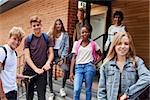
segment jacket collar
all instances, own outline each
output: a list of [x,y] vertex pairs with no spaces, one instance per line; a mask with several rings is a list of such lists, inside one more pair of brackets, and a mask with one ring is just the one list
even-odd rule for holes
[[[127,68],[133,66],[133,64],[130,58],[128,58],[125,63],[124,67]],[[112,59],[110,62],[110,66],[117,67],[117,64],[115,59]]]

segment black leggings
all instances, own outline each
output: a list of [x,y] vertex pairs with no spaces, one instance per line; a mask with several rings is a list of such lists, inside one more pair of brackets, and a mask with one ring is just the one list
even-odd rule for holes
[[[46,95],[45,97],[46,91],[47,80],[47,76],[46,72],[42,73],[44,74],[38,75],[30,80],[31,81],[25,81],[26,93],[26,100],[33,100],[35,87],[36,87],[36,89],[38,96],[38,100],[46,100]],[[34,75],[35,72],[29,70],[25,70],[23,73],[23,75],[27,75],[30,76]]]
[[67,78],[68,80],[69,75],[69,71],[64,71],[63,78],[62,82],[63,80],[62,84],[62,88],[64,88],[66,83]]
[[53,93],[53,79],[52,81],[53,73],[53,66],[51,64],[51,69],[49,71],[49,82],[50,92]]

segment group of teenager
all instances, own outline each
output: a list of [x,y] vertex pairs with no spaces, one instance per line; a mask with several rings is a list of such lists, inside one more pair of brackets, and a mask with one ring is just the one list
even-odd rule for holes
[[[27,76],[36,76],[31,79],[29,83],[25,83],[26,89],[26,100],[33,100],[35,87],[37,92],[38,100],[46,100],[46,86],[49,82],[50,94],[49,100],[53,100],[54,98],[53,84],[52,80],[53,72],[53,63],[55,63],[62,68],[63,72],[62,85],[60,90],[60,94],[62,97],[66,96],[65,85],[68,78],[72,81],[74,86],[73,99],[76,100],[80,100],[80,95],[82,87],[82,83],[85,82],[85,88],[86,100],[92,100],[92,85],[96,70],[95,66],[104,58],[101,52],[100,47],[96,42],[91,40],[90,37],[92,33],[92,28],[89,22],[84,17],[84,9],[78,9],[77,15],[78,21],[76,24],[75,29],[73,35],[73,40],[74,44],[71,52],[72,54],[72,58],[70,66],[66,63],[69,51],[69,38],[68,34],[65,30],[63,23],[61,19],[57,19],[54,24],[47,33],[41,32],[42,24],[41,19],[37,16],[31,17],[30,21],[30,25],[33,32],[26,37],[24,41],[24,45],[25,65],[23,70],[23,74],[16,74],[17,70],[17,54],[14,50],[19,46],[24,35],[24,31],[19,27],[14,27],[10,30],[9,34],[9,38],[7,44],[0,47],[0,94],[1,100],[17,100],[17,88],[16,77],[23,79]],[[143,60],[135,54],[135,50],[132,38],[126,27],[122,23],[123,17],[123,13],[120,11],[116,11],[113,16],[114,24],[109,27],[108,32],[108,37],[105,46],[105,50],[108,50],[108,53],[101,66],[100,67],[100,76],[97,95],[97,100],[133,100],[142,90],[150,85],[150,71],[146,67]],[[47,83],[47,78],[49,81]]]

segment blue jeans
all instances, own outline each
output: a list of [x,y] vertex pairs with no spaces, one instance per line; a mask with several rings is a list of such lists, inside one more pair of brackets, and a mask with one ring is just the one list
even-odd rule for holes
[[92,96],[92,85],[93,79],[95,75],[95,71],[94,67],[92,63],[88,63],[84,64],[76,64],[75,66],[75,70],[74,85],[74,100],[80,100],[80,93],[82,88],[83,78],[85,81],[85,86],[86,96],[86,100],[91,100]]

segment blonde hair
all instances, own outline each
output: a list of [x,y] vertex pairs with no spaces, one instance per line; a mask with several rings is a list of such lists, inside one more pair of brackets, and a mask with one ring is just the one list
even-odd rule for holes
[[135,49],[133,41],[131,35],[128,33],[122,33],[120,32],[116,34],[111,44],[110,48],[106,57],[104,60],[104,64],[103,62],[102,66],[109,62],[109,61],[113,59],[117,59],[117,54],[115,50],[115,47],[118,43],[119,45],[119,43],[124,36],[127,36],[129,40],[129,51],[126,56],[126,58],[130,58],[133,63],[134,66],[135,64],[135,57],[136,53],[135,55]]
[[9,38],[10,38],[15,35],[15,37],[16,35],[18,39],[21,40],[23,39],[21,38],[23,38],[25,33],[21,27],[13,27],[9,32]]

